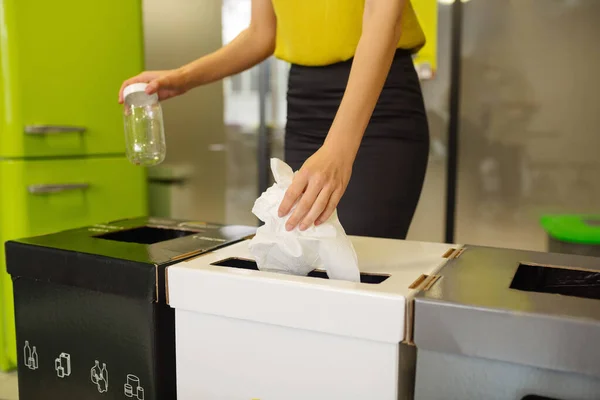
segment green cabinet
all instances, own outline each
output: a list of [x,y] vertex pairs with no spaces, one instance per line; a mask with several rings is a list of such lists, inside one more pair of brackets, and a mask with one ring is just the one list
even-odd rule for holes
[[0,198],[0,235],[9,232],[20,237],[42,234],[58,230],[70,229],[74,226],[85,226],[90,220],[105,221],[137,215],[146,210],[145,196],[141,195],[146,192],[145,170],[134,166],[123,157],[108,158],[86,158],[71,160],[7,161],[0,163],[0,184],[3,194]]
[[98,2],[75,0],[0,0],[0,191],[0,370],[9,370],[17,366],[12,284],[5,267],[4,242],[13,239],[49,233],[113,220],[147,215],[147,194],[146,171],[129,163],[126,159],[121,106],[117,102],[118,90],[123,80],[143,70],[143,44],[141,0],[105,0]]
[[[105,222],[140,215],[146,215],[146,181],[144,177],[145,171],[132,165],[123,157],[116,158],[94,158],[71,160],[8,161],[0,162],[0,185],[3,193],[0,197],[0,238],[3,243],[11,239],[40,235],[100,222]],[[2,320],[4,339],[3,347],[7,350],[6,358],[0,358],[0,368],[6,370],[16,365],[16,357],[12,287],[10,277],[6,272],[4,261],[4,245],[0,251],[2,262],[1,284],[2,292],[2,302],[5,314]]]
[[0,101],[0,157],[10,158],[123,153],[124,147],[122,112],[117,100],[118,90],[123,80],[140,72],[143,66],[142,28],[140,0],[106,0],[95,2],[76,0],[0,0],[0,91],[3,95]]

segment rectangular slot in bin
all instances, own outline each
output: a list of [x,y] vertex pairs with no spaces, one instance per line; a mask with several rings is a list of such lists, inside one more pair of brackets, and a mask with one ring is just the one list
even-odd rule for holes
[[591,227],[599,227],[600,229],[600,219],[585,219],[583,222],[587,225]]
[[[220,266],[243,269],[259,271],[259,270],[255,261],[238,258],[229,258],[210,264],[216,266]],[[369,274],[360,272],[360,279],[361,283],[372,284],[380,284],[390,277],[389,275],[381,274]],[[327,272],[320,270],[313,270],[307,275],[310,277],[324,279],[328,279]]]
[[117,231],[95,236],[97,238],[115,241],[142,244],[153,244],[192,235],[199,231],[162,228],[150,226],[142,226],[136,228]]
[[515,289],[523,291],[558,294],[569,296],[600,300],[600,272],[535,265],[525,264],[520,264],[510,286],[511,289]]

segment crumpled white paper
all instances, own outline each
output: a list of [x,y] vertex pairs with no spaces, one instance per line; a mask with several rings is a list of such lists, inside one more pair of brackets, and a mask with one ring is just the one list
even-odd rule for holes
[[282,218],[278,217],[278,210],[288,187],[291,185],[294,173],[290,166],[274,157],[271,161],[271,167],[275,180],[275,184],[263,193],[256,201],[252,211],[265,224],[258,228],[255,236],[249,244],[250,252],[254,257],[259,269],[263,271],[270,271],[305,276],[314,269],[319,268],[325,269],[330,279],[334,279],[360,282],[360,277],[357,255],[353,246],[340,223],[336,212],[325,222],[318,226],[313,226],[302,232],[297,228],[289,232],[285,228],[286,223],[293,212]]

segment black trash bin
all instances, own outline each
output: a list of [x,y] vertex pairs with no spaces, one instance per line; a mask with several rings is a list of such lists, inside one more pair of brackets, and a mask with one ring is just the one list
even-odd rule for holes
[[176,400],[174,312],[166,303],[165,267],[244,239],[255,232],[254,228],[148,218],[139,218],[114,222],[6,243],[7,269],[13,278],[18,355],[19,394],[21,400],[60,399],[105,399]]

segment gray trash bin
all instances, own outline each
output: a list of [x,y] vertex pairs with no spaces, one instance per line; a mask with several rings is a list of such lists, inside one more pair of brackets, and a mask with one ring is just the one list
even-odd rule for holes
[[449,261],[439,272],[440,277],[435,284],[415,297],[414,341],[418,349],[417,360],[415,398],[429,400],[477,399],[494,400],[519,400],[532,396],[545,396],[552,399],[569,400],[596,400],[600,398],[600,273],[600,259],[592,257],[467,246],[459,256]]
[[548,215],[541,218],[541,224],[548,236],[548,247],[550,252],[593,256],[600,257],[600,215]]
[[185,190],[189,185],[189,181],[192,175],[192,169],[188,166],[173,166],[161,165],[152,168],[148,168],[148,182],[149,214],[155,217],[168,218],[177,217],[173,210],[178,207],[182,209],[181,204],[174,204],[173,199],[178,199],[181,197],[189,198],[191,194]]

